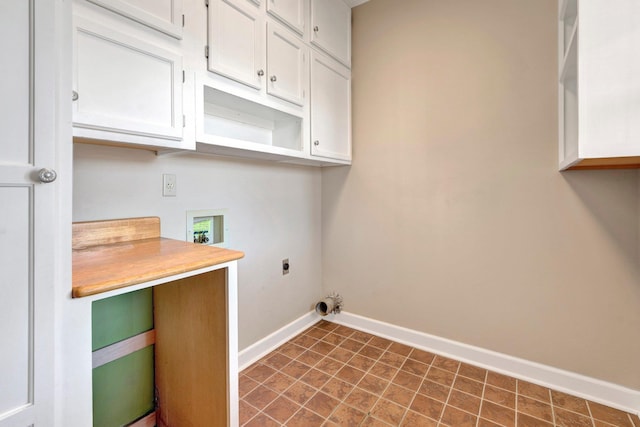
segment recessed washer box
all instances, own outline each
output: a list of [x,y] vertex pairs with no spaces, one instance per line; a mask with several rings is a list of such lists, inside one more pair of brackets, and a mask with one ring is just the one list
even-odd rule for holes
[[228,209],[217,209],[215,210],[199,210],[187,211],[186,240],[194,243],[227,248],[229,242]]

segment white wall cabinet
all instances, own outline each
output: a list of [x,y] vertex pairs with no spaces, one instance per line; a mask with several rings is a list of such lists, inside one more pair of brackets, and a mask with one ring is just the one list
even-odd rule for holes
[[636,0],[621,0],[614,3],[603,0],[564,0],[560,2],[559,41],[559,166],[561,170],[612,167],[640,167],[640,105],[638,101],[640,94],[640,55],[640,10]]
[[351,9],[345,4],[343,0],[311,0],[311,43],[315,46],[327,53],[348,67],[351,67]]
[[267,93],[303,107],[307,82],[307,53],[308,49],[300,39],[292,35],[285,29],[271,22],[268,24],[267,43],[267,72],[268,76]]
[[269,14],[279,20],[301,36],[305,35],[305,0],[267,0],[266,7]]
[[178,39],[182,38],[183,19],[182,6],[183,8],[182,0],[88,0],[91,2],[113,11],[133,20]]
[[73,102],[74,137],[165,147],[183,148],[182,139],[184,120],[182,112],[182,89],[183,79],[182,58],[179,54],[129,34],[108,28],[91,20],[75,14],[73,28],[73,89],[78,98]]
[[311,64],[311,104],[310,108],[311,114],[311,155],[340,160],[351,160],[351,120],[350,73],[348,69],[334,60],[317,52],[313,52]]

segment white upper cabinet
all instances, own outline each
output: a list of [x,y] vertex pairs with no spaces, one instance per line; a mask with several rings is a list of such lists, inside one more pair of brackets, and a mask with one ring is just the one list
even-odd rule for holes
[[300,39],[292,35],[286,30],[273,23],[269,23],[267,37],[267,72],[268,76],[267,87],[267,92],[272,95],[301,106],[304,104],[307,68],[306,63],[307,55],[307,48]]
[[305,13],[304,0],[266,0],[267,12],[288,26],[294,31],[301,35],[305,34]]
[[561,170],[566,169],[613,167],[640,167],[640,92],[640,8],[637,0],[619,0],[615,2],[604,0],[562,0],[560,4],[559,42],[559,165]]
[[343,0],[311,0],[311,43],[337,59],[348,67],[351,65],[351,9],[345,4]]
[[152,28],[179,39],[182,38],[183,19],[182,8],[182,0],[87,0],[93,3],[99,5]]
[[209,16],[208,23],[208,43],[209,49],[208,66],[209,70],[254,88],[261,89],[265,78],[265,72],[263,62],[264,31],[264,20],[259,14],[259,9],[246,0],[211,0],[208,9]]
[[145,145],[182,148],[183,117],[182,112],[182,90],[183,76],[181,56],[171,51],[124,33],[108,28],[88,19],[75,15],[74,19],[73,40],[73,89],[76,95],[73,104],[74,137]]
[[313,52],[311,63],[311,121],[311,155],[346,161],[351,161],[351,136],[350,71],[334,60],[317,52]]

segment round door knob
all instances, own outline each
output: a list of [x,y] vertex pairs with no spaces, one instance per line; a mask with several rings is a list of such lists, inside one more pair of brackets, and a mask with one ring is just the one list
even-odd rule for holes
[[270,78],[271,82],[275,82],[277,81],[277,77],[274,75],[273,74]]
[[57,176],[57,174],[54,170],[50,169],[44,168],[39,171],[38,176],[39,180],[43,183],[50,183],[56,180]]
[[77,101],[79,98],[78,92],[74,91],[72,91],[72,101]]
[[314,146],[319,146],[320,144],[319,140],[316,140],[313,142]]
[[261,77],[264,75],[264,70],[261,69],[257,71],[257,75]]

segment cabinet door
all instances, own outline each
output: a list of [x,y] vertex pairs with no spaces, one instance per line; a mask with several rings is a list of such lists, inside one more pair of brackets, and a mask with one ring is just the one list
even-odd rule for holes
[[350,75],[349,70],[335,61],[323,55],[313,52],[311,66],[311,142],[311,155],[343,160],[351,160],[351,132]]
[[157,30],[176,38],[182,39],[182,0],[88,0],[91,2],[99,5]]
[[351,56],[351,9],[345,4],[343,0],[311,0],[311,43],[323,50],[350,68]]
[[267,69],[268,73],[267,91],[268,93],[301,106],[303,105],[305,92],[306,47],[301,40],[296,37],[291,35],[288,31],[279,27],[270,22],[268,26],[267,43]]
[[267,9],[268,13],[275,17],[301,35],[303,35],[305,30],[304,21],[304,0],[267,0]]
[[0,62],[0,148],[0,274],[0,427],[52,426],[54,415],[54,363],[54,292],[57,287],[56,255],[58,214],[60,208],[56,202],[59,182],[43,183],[37,178],[40,168],[53,168],[58,160],[64,164],[64,159],[56,159],[56,53],[54,28],[58,27],[54,20],[58,13],[55,9],[64,5],[48,0],[1,0],[0,5],[0,48],[8,60]]
[[212,0],[209,5],[208,16],[209,51],[208,66],[209,70],[257,89],[261,89],[264,77],[263,52],[264,39],[263,20],[259,17],[257,9],[245,0]]
[[178,55],[124,34],[113,31],[88,20],[75,16],[74,21],[74,76],[74,90],[78,95],[73,107],[74,136],[128,142],[131,135],[154,138],[153,144],[164,146],[179,146],[182,136],[183,123],[182,110],[182,59]]

